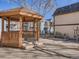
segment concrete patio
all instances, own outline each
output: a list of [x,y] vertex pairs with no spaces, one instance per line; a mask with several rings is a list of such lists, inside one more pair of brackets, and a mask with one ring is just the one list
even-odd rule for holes
[[[0,59],[79,59],[79,52],[78,47],[78,43],[69,43],[61,41],[50,40],[46,39],[41,39],[40,37],[40,43],[42,41],[44,43],[44,47],[40,48],[38,47],[30,49],[25,50],[21,49],[12,48],[0,47]],[[52,39],[56,39],[58,38],[54,38]],[[74,47],[75,46],[77,47]]]

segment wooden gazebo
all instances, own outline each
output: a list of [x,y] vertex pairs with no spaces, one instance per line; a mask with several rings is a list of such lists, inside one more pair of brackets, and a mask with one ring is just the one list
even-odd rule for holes
[[[0,17],[2,20],[2,25],[1,38],[0,43],[1,41],[1,46],[5,46],[14,47],[19,47],[19,48],[23,47],[24,36],[27,36],[23,34],[31,35],[35,35],[34,36],[37,42],[39,39],[39,33],[40,35],[39,30],[39,22],[43,17],[37,13],[28,9],[22,8],[13,8],[15,9],[11,9],[6,11],[1,11],[0,13]],[[32,22],[33,24],[33,31],[24,31],[23,29],[24,25],[23,27],[24,22]],[[11,21],[18,22],[19,22],[19,24],[20,26],[18,31],[11,31],[10,28],[11,26],[10,25]],[[7,27],[7,31],[4,31],[4,25],[5,27],[4,23],[4,20],[6,20],[8,25]],[[29,37],[31,37],[30,35]],[[32,34],[33,33],[35,34]]]

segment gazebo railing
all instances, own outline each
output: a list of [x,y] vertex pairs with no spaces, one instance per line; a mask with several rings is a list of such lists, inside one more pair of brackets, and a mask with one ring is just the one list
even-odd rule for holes
[[2,42],[1,40],[2,44],[2,45],[7,46],[5,45],[10,46],[14,46],[15,47],[16,46],[17,48],[18,44],[19,36],[19,32],[9,32],[11,33],[7,32],[3,32],[2,35]]

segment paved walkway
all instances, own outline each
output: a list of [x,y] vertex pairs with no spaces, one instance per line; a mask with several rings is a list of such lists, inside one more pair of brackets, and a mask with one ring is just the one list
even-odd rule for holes
[[[0,48],[0,59],[79,59],[79,50],[78,49],[74,49],[74,48],[68,48],[68,47],[66,47],[66,46],[68,46],[68,44],[69,44],[70,47],[73,47],[72,44],[69,43],[63,43],[62,41],[55,41],[55,40],[41,39],[40,41],[42,41],[44,43],[45,46],[43,48],[39,48],[39,47],[33,48],[33,49],[29,49],[29,50],[15,49],[15,48],[4,48],[2,47]],[[78,44],[74,43],[73,45],[77,45],[78,48]],[[60,42],[62,43],[60,44]],[[61,45],[63,45],[61,46]],[[65,46],[65,47],[64,47]]]
[[51,39],[47,40],[49,39],[43,39],[40,41],[45,42],[45,46],[46,44],[45,49],[51,50],[49,51],[54,51],[59,54],[63,56],[68,58],[69,56],[70,59],[74,58],[72,59],[79,59],[79,43],[70,42],[68,41],[64,41],[61,39],[57,38],[53,38]]

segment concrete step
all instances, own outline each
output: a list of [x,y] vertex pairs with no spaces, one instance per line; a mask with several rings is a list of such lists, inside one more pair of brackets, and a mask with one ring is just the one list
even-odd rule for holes
[[[31,49],[35,46],[34,45],[32,42],[27,42],[29,43],[23,43],[23,45],[25,48],[26,49]],[[44,47],[44,44],[41,42],[35,42],[35,43],[36,46],[40,47]]]

